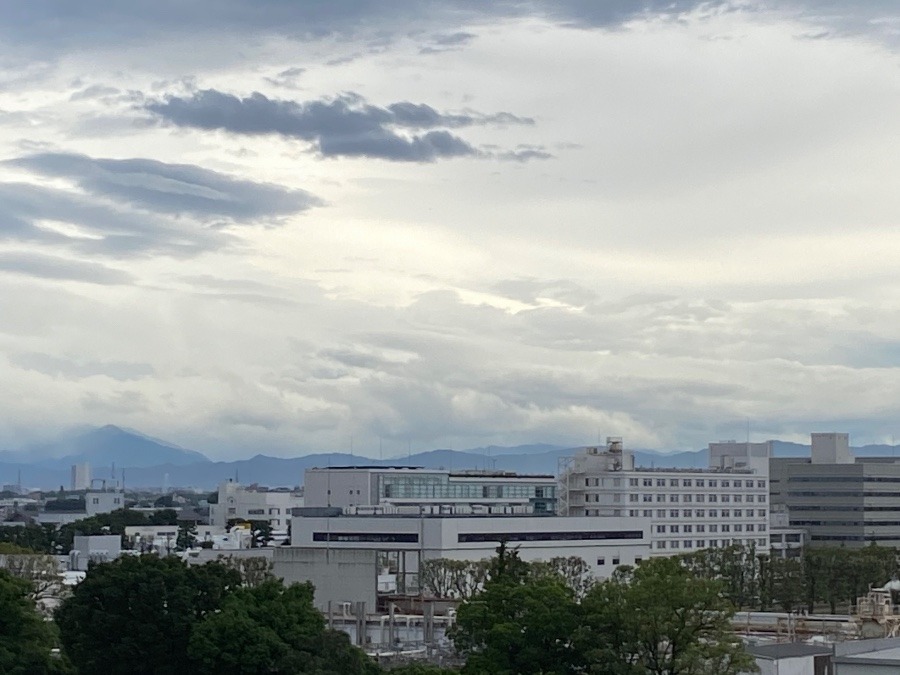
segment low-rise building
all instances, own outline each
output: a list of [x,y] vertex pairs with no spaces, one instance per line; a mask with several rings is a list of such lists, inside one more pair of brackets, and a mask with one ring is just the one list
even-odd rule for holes
[[426,469],[417,467],[348,466],[306,469],[304,481],[305,502],[306,506],[351,508],[356,507],[443,506],[449,509],[460,506],[483,508],[487,512],[501,513],[505,510],[525,510],[539,514],[551,514],[556,512],[557,480],[553,475],[525,475],[502,471],[462,470],[458,471]]
[[304,497],[299,491],[287,488],[268,488],[255,485],[245,486],[229,480],[218,487],[217,503],[210,504],[210,524],[224,528],[230,521],[268,521],[274,530],[286,531],[289,524],[292,509],[304,506]]

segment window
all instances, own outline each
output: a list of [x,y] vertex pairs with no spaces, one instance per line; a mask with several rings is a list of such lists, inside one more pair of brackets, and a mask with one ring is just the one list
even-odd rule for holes
[[670,510],[669,513],[669,517],[676,518],[680,517],[679,516],[679,511],[677,510]]
[[766,544],[766,540],[764,539],[757,539],[757,544],[760,546],[765,546]]
[[683,501],[688,503],[692,502],[692,495],[688,494],[685,494],[683,497]]
[[762,480],[758,480],[757,483],[757,488],[763,489],[766,488],[766,481]]
[[679,495],[677,494],[670,494],[669,496],[669,500],[672,504],[679,501]]
[[670,532],[673,533],[679,533],[679,525],[671,525],[670,528]]
[[652,502],[652,495],[648,493],[649,494],[644,494],[643,497],[642,501],[646,503],[647,502]]
[[693,530],[693,526],[689,524],[685,524],[687,525],[684,525],[684,530],[682,530],[686,533],[691,533]]
[[750,494],[749,494],[747,495],[746,496],[746,502],[753,502],[754,500],[754,495]]
[[114,504],[120,504],[120,498],[116,497],[115,497],[113,501]]
[[710,523],[709,528],[710,533],[714,533],[718,532],[718,525],[716,524],[711,524]]
[[707,497],[709,497],[708,501],[711,503],[717,502],[717,495],[715,494],[711,494]]
[[670,479],[669,484],[670,487],[678,487],[679,485],[679,481],[680,480],[672,478],[674,479]]
[[682,483],[683,486],[686,487],[691,487],[692,485],[692,479],[684,479]]
[[733,487],[738,488],[740,488],[742,485],[742,481],[740,480],[734,480],[733,483]]
[[648,478],[644,478],[642,482],[643,482],[643,486],[647,487],[651,487],[652,485],[652,479]]
[[657,502],[665,502],[666,498],[665,494],[663,494],[659,493],[661,494],[657,494],[656,499]]
[[[587,478],[585,480],[585,487],[589,487],[590,485],[590,480],[591,479]],[[352,490],[351,493],[352,495]]]
[[730,510],[726,509],[722,509],[724,510],[721,510],[721,516],[724,518],[730,518],[731,516]]
[[735,532],[739,532],[743,531],[743,527],[742,524],[735,524],[734,526],[734,530]]
[[93,504],[95,505],[99,504],[99,498],[93,498],[92,501]]
[[659,549],[665,549],[666,547],[666,542],[664,541],[657,541],[656,544],[656,548]]
[[721,494],[721,502],[725,503],[729,503],[731,500],[731,496],[727,494],[723,494],[722,496]]
[[696,517],[700,518],[704,518],[706,516],[706,512],[705,509],[698,509],[695,511]]
[[605,558],[602,557],[597,559],[597,565],[600,566],[604,566],[605,564]]
[[733,513],[734,513],[734,517],[738,518],[742,517],[742,510],[740,509],[735,509]]
[[690,509],[684,509],[683,512],[683,517],[688,518],[692,517],[692,510]]
[[640,565],[643,561],[644,560],[640,557],[635,557],[635,564],[636,566]]
[[671,548],[673,549],[675,549],[679,548],[679,541],[672,541],[671,544]]
[[612,558],[612,564],[618,566],[620,563],[620,558],[617,556]]
[[636,478],[630,478],[629,481],[629,486],[634,487],[638,486],[638,479]]
[[718,511],[715,509],[710,509],[709,512],[709,517],[713,518],[717,518],[718,516]]
[[666,525],[657,525],[656,528],[656,532],[661,534],[665,533],[666,529]]
[[722,480],[721,483],[721,487],[725,488],[729,488],[730,486],[730,481],[726,480]]
[[730,525],[728,524],[722,524],[721,526],[721,530],[723,533],[728,532],[730,532]]
[[703,494],[697,494],[696,497],[696,502],[701,503],[705,502],[705,495]]
[[683,542],[684,548],[692,548],[693,542],[692,544],[692,540],[686,540]]
[[704,548],[706,544],[705,545],[705,540],[697,540],[696,543],[696,547],[699,548]]
[[269,511],[269,515],[280,515],[280,508],[270,508]]
[[761,503],[767,502],[766,501],[766,495],[758,495],[757,497],[757,501]]
[[696,527],[696,531],[699,533],[705,532],[705,524],[697,524]]
[[766,517],[766,511],[761,509],[757,511],[757,513],[758,517],[762,518]]
[[705,485],[705,480],[703,479],[697,479],[696,482],[696,487],[704,487]]
[[629,510],[629,517],[638,517],[638,510],[634,509],[630,509],[632,510]]
[[663,509],[657,509],[656,514],[657,518],[665,518],[666,516],[666,511]]
[[247,513],[249,514],[247,515],[265,515],[265,509],[248,509]]
[[710,488],[714,488],[717,487],[718,483],[716,480],[710,480],[709,482],[709,486]]
[[629,501],[632,502],[638,502],[639,498],[639,494],[630,494],[629,497]]
[[643,510],[643,517],[647,518],[651,518],[652,516],[652,510],[648,509],[644,509],[646,510]]
[[746,531],[749,532],[753,532],[754,530],[754,524],[747,524],[746,527]]
[[661,478],[660,478],[656,480],[656,486],[659,487],[664,487],[665,485],[665,479]]
[[738,494],[737,494],[733,496],[733,501],[736,503],[741,503],[742,501],[742,495]]
[[[766,524],[759,524],[758,527],[758,531],[760,532],[764,532],[768,529]],[[790,539],[791,536],[797,536],[799,537],[799,535],[787,535],[788,537],[788,541],[792,541]],[[797,541],[799,541],[798,537]]]

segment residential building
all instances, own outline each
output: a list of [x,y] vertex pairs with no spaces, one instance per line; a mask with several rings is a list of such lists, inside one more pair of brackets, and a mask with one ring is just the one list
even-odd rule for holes
[[789,528],[804,529],[808,534],[808,545],[860,547],[873,543],[893,547],[900,546],[900,458],[887,457],[873,458],[854,458],[849,452],[849,435],[844,433],[815,434],[811,434],[811,454],[809,458],[773,458],[770,463],[770,487],[772,505],[787,509]]
[[255,485],[245,486],[235,482],[229,481],[220,485],[218,491],[218,503],[210,504],[210,524],[224,528],[230,521],[240,521],[263,520],[268,521],[274,530],[287,531],[292,509],[304,506],[304,497],[299,491],[288,488],[268,488]]
[[767,459],[757,454],[761,446],[768,453],[770,446],[729,442],[711,445],[711,466],[706,469],[689,468],[675,469],[635,467],[634,454],[624,449],[621,437],[609,437],[605,448],[587,446],[574,456],[562,459],[560,463],[560,514],[569,516],[586,517],[596,516],[649,521],[652,552],[656,556],[682,553],[737,544],[768,550],[769,494]]
[[69,555],[69,569],[76,571],[86,571],[90,563],[98,563],[109,562],[121,556],[121,537],[117,535],[93,535],[87,536],[75,535],[72,549]]
[[426,469],[415,467],[349,466],[306,469],[304,481],[305,506],[363,507],[434,506],[450,508],[459,506],[478,507],[488,512],[521,511],[549,514],[556,513],[557,480],[553,475],[524,475],[501,471],[455,471]]
[[86,492],[85,497],[85,509],[87,517],[106,513],[125,508],[125,501],[124,492],[120,489],[116,488],[108,489],[105,486],[100,489],[91,489]]

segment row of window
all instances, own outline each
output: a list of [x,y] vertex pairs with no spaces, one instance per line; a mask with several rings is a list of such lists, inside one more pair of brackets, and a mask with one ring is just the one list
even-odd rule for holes
[[[755,502],[763,503],[767,501],[766,495],[740,494],[731,495],[727,494],[718,495],[714,494],[685,494],[681,495],[672,493],[666,494],[658,492],[655,496],[655,502],[684,503],[715,503],[719,502],[724,503],[751,503]],[[654,502],[654,494],[644,493],[642,494],[629,494],[629,501],[633,503],[640,501],[644,503]],[[594,502],[599,501],[599,495],[594,495]],[[586,501],[590,501],[591,495],[586,495]]]
[[668,549],[688,549],[699,548],[697,549],[710,548],[727,547],[730,545],[755,545],[763,547],[767,547],[768,543],[766,539],[749,539],[745,540],[737,539],[683,540],[665,541],[661,540],[656,542],[655,546],[657,550]]
[[[752,517],[765,518],[769,517],[765,509],[756,510],[752,509],[682,509],[684,510],[673,509],[667,510],[658,508],[655,512],[655,518],[703,518],[707,517],[712,518],[754,518]],[[654,510],[650,509],[641,510],[633,509],[628,512],[629,517],[637,517],[654,518]]]
[[742,524],[739,523],[735,524],[695,524],[673,525],[656,525],[656,534],[666,534],[667,532],[671,534],[690,533],[696,532],[701,533],[706,532],[708,527],[709,533],[717,533],[721,526],[721,532],[752,532],[756,531],[763,532],[767,529],[767,524],[752,524],[754,523]]
[[636,478],[629,478],[629,486],[636,487],[640,484],[645,487],[652,487],[655,482],[656,487],[707,487],[714,488],[718,487],[727,488],[731,487],[738,488],[744,487],[751,488],[766,489],[767,485],[765,480],[739,479],[697,479],[685,478],[681,479],[677,478],[644,478],[640,479]]

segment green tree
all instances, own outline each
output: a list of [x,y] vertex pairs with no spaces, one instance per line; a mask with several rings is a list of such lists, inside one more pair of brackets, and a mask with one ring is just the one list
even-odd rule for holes
[[51,624],[43,620],[36,611],[34,602],[30,597],[31,589],[27,581],[14,577],[4,570],[0,570],[0,673],[7,675],[43,675],[49,673],[63,672],[64,668],[61,663],[51,657],[51,651],[56,644]]
[[186,550],[192,548],[197,542],[197,526],[193,523],[184,522],[179,524],[176,540],[176,546],[178,550]]
[[375,675],[380,670],[362,651],[352,646],[346,634],[326,630],[323,617],[313,606],[313,587],[309,584],[297,584],[287,587],[274,580],[268,580],[252,588],[244,588],[226,598],[220,611],[209,615],[193,629],[188,651],[200,675],[251,675],[260,674]]
[[185,672],[188,643],[193,626],[208,614],[218,609],[227,595],[240,586],[240,575],[215,563],[190,567],[175,557],[125,556],[111,563],[91,566],[86,577],[58,609],[56,619],[65,652],[82,673],[153,675],[175,675]]
[[723,595],[721,582],[697,577],[677,558],[655,558],[636,568],[621,568],[609,579],[594,586],[582,602],[582,628],[578,631],[576,643],[583,650],[591,672],[613,675],[731,675],[755,670],[755,664],[732,629],[733,605]]
[[517,551],[508,549],[501,544],[497,556],[492,562],[488,579],[481,592],[460,606],[452,638],[458,649],[468,657],[462,672],[474,675],[527,675],[534,674],[553,675],[577,672],[578,655],[573,648],[571,638],[578,625],[578,606],[571,591],[559,575],[534,574],[531,566],[519,559]]

